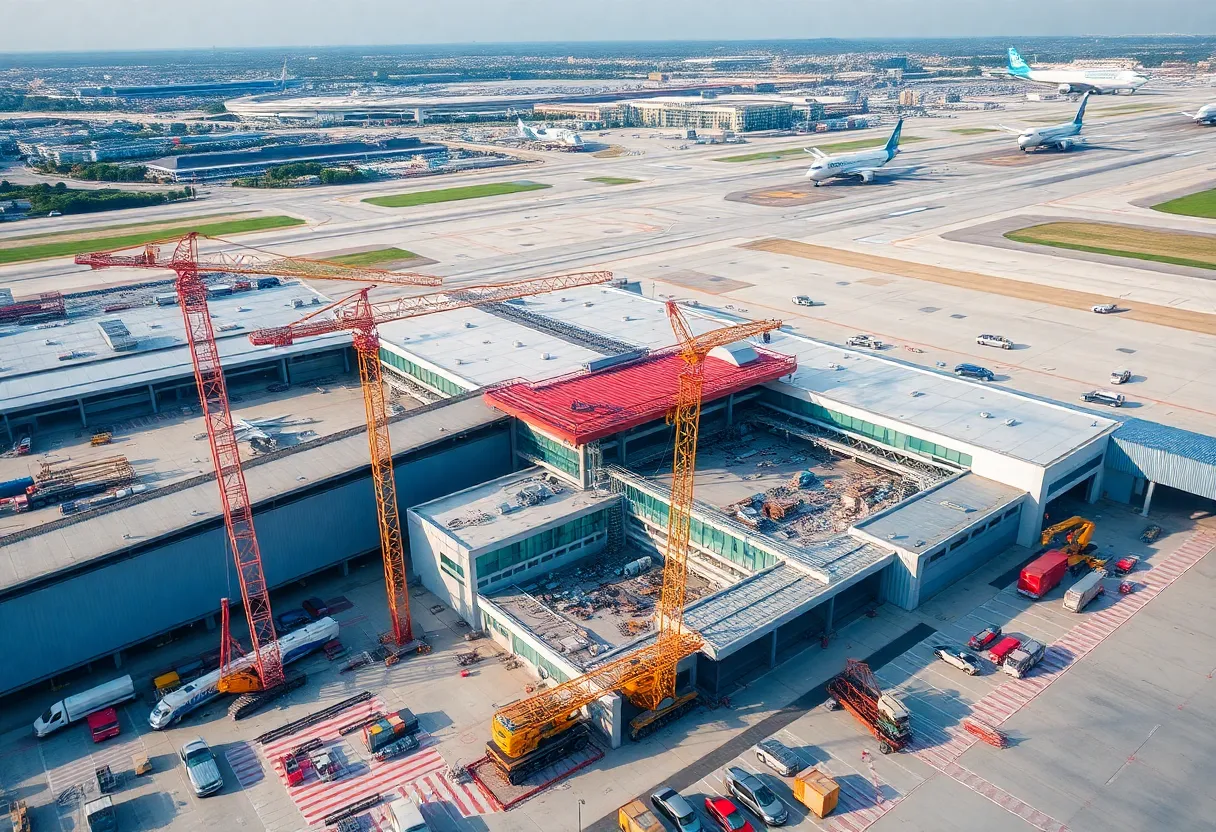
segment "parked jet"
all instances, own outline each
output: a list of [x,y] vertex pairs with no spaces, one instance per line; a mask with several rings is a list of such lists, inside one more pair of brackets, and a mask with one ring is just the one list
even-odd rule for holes
[[805,148],[806,152],[813,154],[817,159],[806,172],[806,177],[817,187],[829,179],[844,177],[859,177],[864,184],[872,182],[877,172],[894,173],[912,171],[915,166],[891,168],[883,167],[899,153],[898,147],[903,121],[902,117],[897,123],[885,146],[877,149],[829,155],[816,148]]
[[1032,82],[1057,86],[1059,93],[1065,95],[1072,93],[1114,94],[1118,92],[1133,93],[1148,81],[1146,77],[1132,70],[1100,69],[1074,70],[1038,70],[1030,68],[1021,57],[1016,49],[1011,47],[1008,51],[1008,63],[1007,72],[1009,76]]
[[1080,135],[1083,125],[1082,121],[1090,93],[1087,92],[1082,98],[1078,111],[1072,121],[1050,126],[1023,130],[998,124],[1000,129],[1018,136],[1018,146],[1024,152],[1036,147],[1052,147],[1064,151],[1078,145],[1087,143],[1087,139]]
[[1197,124],[1212,125],[1216,125],[1216,103],[1201,106],[1196,112],[1192,113],[1183,112],[1181,114],[1190,118]]
[[521,119],[517,120],[519,137],[529,141],[553,145],[562,145],[572,147],[583,147],[584,143],[580,135],[576,131],[560,128],[534,128],[525,124]]

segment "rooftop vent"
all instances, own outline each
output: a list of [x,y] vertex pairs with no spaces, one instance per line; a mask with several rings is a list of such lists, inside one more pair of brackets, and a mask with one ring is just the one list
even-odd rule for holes
[[592,301],[587,301],[583,303],[583,306],[587,308],[591,307],[594,305]]
[[544,360],[551,360],[552,357],[550,353],[546,352],[542,352],[541,355],[541,359]]
[[1015,418],[1008,418],[1004,420],[1004,424],[1011,427],[1019,424]]
[[917,390],[912,390],[909,395],[912,397],[918,397],[922,395],[923,395],[921,391]]
[[987,419],[992,418],[992,414],[986,411],[981,411],[979,414],[981,417]]
[[475,328],[476,325],[473,322],[469,321],[465,321],[463,326],[467,329]]
[[514,340],[513,342],[513,346],[517,348],[521,348],[525,346],[525,345],[522,341],[518,340]]

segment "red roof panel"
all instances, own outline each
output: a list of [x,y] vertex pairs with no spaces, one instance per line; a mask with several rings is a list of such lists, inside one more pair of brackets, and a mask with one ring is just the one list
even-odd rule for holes
[[[570,375],[537,383],[516,382],[485,392],[484,397],[489,404],[542,430],[576,445],[581,445],[660,418],[675,405],[678,377],[685,364],[678,352],[666,351],[635,362],[594,372]],[[704,369],[703,401],[707,402],[787,375],[796,369],[796,358],[756,348],[757,359],[741,367],[716,358],[707,358]]]

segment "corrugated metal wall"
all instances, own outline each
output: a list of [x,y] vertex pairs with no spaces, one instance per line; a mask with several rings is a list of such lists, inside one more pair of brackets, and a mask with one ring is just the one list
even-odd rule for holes
[[1211,499],[1216,499],[1216,466],[1209,462],[1127,440],[1117,432],[1106,456],[1105,466],[1109,469],[1152,481]]
[[[239,598],[240,592],[222,526],[212,523],[195,534],[0,603],[0,695],[115,652],[218,611],[220,596]],[[255,520],[268,582],[276,587],[379,548],[379,536],[369,473],[360,479],[295,500],[255,505]],[[482,435],[421,459],[407,457],[396,465],[399,503],[403,514],[406,507],[510,473],[512,465],[508,424],[504,421]]]

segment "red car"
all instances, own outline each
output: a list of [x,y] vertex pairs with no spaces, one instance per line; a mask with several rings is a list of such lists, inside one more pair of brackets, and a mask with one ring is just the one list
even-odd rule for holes
[[971,637],[968,643],[971,650],[981,651],[986,648],[998,639],[1002,634],[1002,628],[998,625],[993,624]]
[[715,823],[725,832],[754,832],[753,827],[737,808],[731,800],[723,797],[706,797],[705,802],[705,807],[708,814]]

